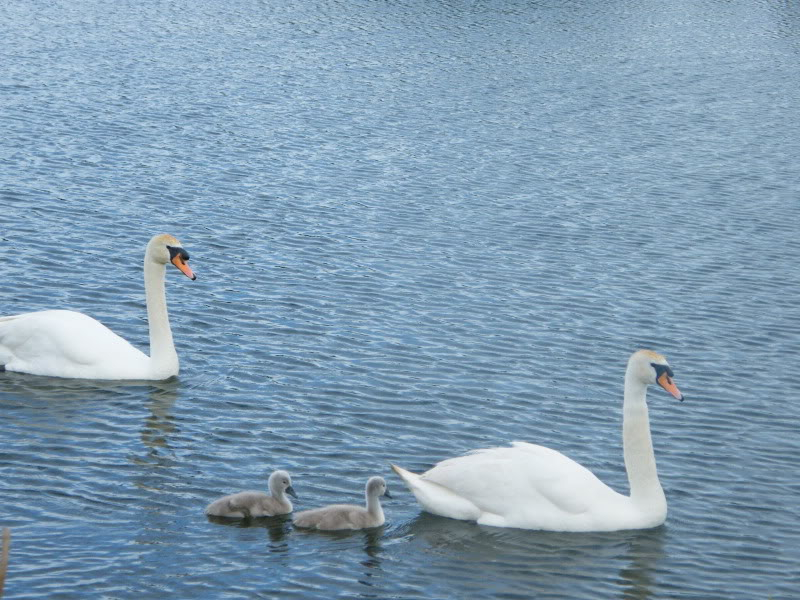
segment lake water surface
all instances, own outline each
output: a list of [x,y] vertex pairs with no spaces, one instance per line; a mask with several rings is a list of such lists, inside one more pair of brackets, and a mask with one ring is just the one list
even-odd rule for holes
[[[0,524],[13,530],[6,598],[195,598],[552,599],[795,598],[800,595],[800,468],[798,353],[800,346],[800,117],[800,9],[796,3],[760,0],[650,1],[190,1],[4,0],[0,10],[0,315],[55,307],[86,311],[144,350],[148,346],[141,263],[145,243],[162,230],[178,236],[191,254],[198,281],[167,273],[170,316],[182,366],[179,379],[152,384],[71,381],[0,372]],[[392,461],[416,471],[471,449],[523,440],[554,447],[589,467],[616,490],[627,491],[620,437],[623,375],[627,356],[640,346],[666,353],[687,400],[680,404],[657,388],[650,392],[652,435],[670,512],[665,526],[650,531],[568,534],[492,528],[425,515],[388,466]],[[223,524],[203,516],[204,505],[222,493],[261,487],[276,467],[292,472],[300,510],[331,502],[360,502],[367,476],[383,474],[395,499],[386,502],[387,524],[376,531],[325,535],[295,531],[287,518]]]

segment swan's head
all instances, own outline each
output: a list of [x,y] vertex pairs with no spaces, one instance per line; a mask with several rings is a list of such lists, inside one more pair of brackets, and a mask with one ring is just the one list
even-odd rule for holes
[[147,258],[159,264],[164,265],[171,263],[189,278],[195,281],[196,277],[188,264],[189,256],[188,252],[183,248],[181,242],[173,236],[168,234],[160,234],[153,237],[148,244],[146,254]]
[[640,379],[645,385],[657,384],[667,391],[678,400],[683,401],[684,397],[676,385],[673,380],[673,372],[664,356],[655,352],[648,350],[639,350],[632,355],[628,364],[628,370],[629,374]]
[[366,485],[366,493],[367,497],[375,497],[384,496],[388,498],[391,498],[386,482],[382,477],[374,476],[369,479]]
[[279,492],[283,492],[287,493],[293,497],[298,498],[292,486],[292,481],[288,472],[283,470],[277,470],[270,475],[269,480],[269,488],[272,493],[275,494]]

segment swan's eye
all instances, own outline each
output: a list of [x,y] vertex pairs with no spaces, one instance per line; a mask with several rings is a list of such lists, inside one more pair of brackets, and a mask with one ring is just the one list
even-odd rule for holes
[[651,366],[655,369],[657,378],[661,376],[661,375],[665,373],[671,378],[675,376],[671,368],[667,365],[663,365],[655,363],[651,363]]
[[166,246],[169,252],[170,256],[170,260],[175,260],[176,256],[181,258],[184,262],[185,261],[189,260],[189,255],[187,251],[183,248],[179,247]]

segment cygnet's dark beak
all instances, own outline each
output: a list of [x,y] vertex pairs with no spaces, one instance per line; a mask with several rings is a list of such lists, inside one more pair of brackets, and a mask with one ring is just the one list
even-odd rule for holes
[[387,487],[383,495],[385,497],[392,499],[392,497]]
[[298,499],[298,497],[295,491],[291,485],[286,488],[286,493],[290,495],[296,499]]

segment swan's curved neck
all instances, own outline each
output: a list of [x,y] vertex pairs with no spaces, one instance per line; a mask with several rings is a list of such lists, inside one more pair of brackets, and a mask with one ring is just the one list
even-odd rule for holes
[[150,345],[150,355],[153,372],[158,373],[164,372],[177,374],[178,360],[169,323],[165,293],[165,266],[157,263],[146,256],[144,263],[145,290],[149,329]]
[[367,510],[369,514],[373,515],[379,518],[384,518],[384,514],[378,495],[372,495],[366,494],[366,500]]
[[651,437],[646,396],[646,385],[629,373],[626,373],[623,412],[623,438],[624,458],[628,476],[632,502],[650,511],[666,511],[666,501],[663,490],[658,479],[656,464]]

